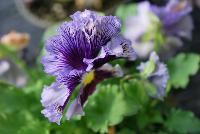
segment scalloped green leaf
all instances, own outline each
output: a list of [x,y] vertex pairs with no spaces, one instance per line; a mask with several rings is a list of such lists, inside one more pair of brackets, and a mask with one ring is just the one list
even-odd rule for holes
[[200,55],[196,54],[191,54],[193,53],[188,54],[182,53],[180,54],[179,54],[174,58],[170,59],[168,63],[168,67],[170,75],[170,81],[171,85],[175,88],[185,88],[189,82],[189,77],[196,74],[199,68],[200,60]]
[[22,111],[14,113],[4,114],[5,115],[0,114],[0,133],[3,134],[36,134],[34,133],[41,134],[49,134],[48,125],[46,122],[42,122],[32,116],[32,114],[28,111],[22,110]]
[[200,120],[196,117],[195,116],[192,112],[179,110],[180,109],[172,109],[168,117],[167,116],[167,120],[164,123],[165,126],[170,132],[183,134],[194,133],[200,133]]
[[25,109],[29,108],[30,104],[30,102],[33,102],[33,98],[28,95],[25,95],[22,89],[17,88],[11,85],[1,82],[0,83],[0,105],[1,113],[10,113],[20,111],[21,109]]
[[95,134],[91,129],[87,128],[86,124],[85,124],[84,120],[69,120],[71,121],[67,121],[63,122],[59,127],[57,124],[52,124],[52,127],[51,127],[55,132],[55,134],[66,134],[64,133],[71,134]]
[[112,126],[118,124],[122,121],[124,116],[126,116],[130,114],[130,110],[127,102],[125,101],[123,93],[119,91],[119,86],[115,85],[99,85],[98,88],[97,92],[96,92],[90,97],[89,98],[88,103],[86,106],[85,110],[86,116],[85,118],[87,122],[89,128],[96,132],[106,133],[108,130],[108,126]]
[[0,133],[3,134],[15,134],[13,133],[20,134],[30,134],[34,133],[41,134],[47,134],[49,133],[48,128],[49,130],[47,122],[43,122],[40,120],[41,116],[40,114],[41,106],[40,102],[35,98],[33,94],[27,94],[22,90],[24,89],[20,89],[8,84],[0,82],[0,110],[1,108],[0,117]]

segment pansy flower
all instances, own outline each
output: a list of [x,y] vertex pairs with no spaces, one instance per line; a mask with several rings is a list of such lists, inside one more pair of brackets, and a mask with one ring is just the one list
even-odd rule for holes
[[153,50],[154,51],[160,51],[165,50],[163,52],[169,55],[173,55],[172,54],[175,49],[174,48],[180,47],[183,43],[180,37],[186,38],[187,39],[191,39],[192,35],[193,23],[190,13],[192,10],[191,3],[187,0],[170,0],[167,5],[163,6],[158,6],[154,5],[147,1],[138,3],[137,6],[137,10],[135,15],[127,17],[125,21],[125,29],[123,33],[123,34],[126,38],[131,40],[133,42],[133,46],[137,54],[140,58],[147,58]]
[[156,87],[157,91],[156,95],[155,96],[151,96],[153,97],[161,99],[165,96],[167,84],[169,77],[168,69],[164,63],[160,62],[158,55],[154,52],[153,51],[150,55],[149,61],[148,61],[144,63],[143,62],[136,68],[141,72],[142,76],[143,76],[149,80]]
[[135,60],[136,56],[135,52],[131,46],[131,42],[123,38],[119,33],[121,28],[121,24],[118,18],[114,16],[102,16],[92,11],[86,10],[83,12],[77,12],[71,16],[72,20],[67,22],[63,23],[58,30],[58,35],[53,36],[47,41],[46,45],[47,55],[43,57],[42,62],[44,66],[45,72],[51,75],[56,77],[56,81],[51,85],[45,87],[42,93],[42,97],[41,102],[44,107],[42,111],[43,115],[48,118],[50,122],[56,122],[58,125],[63,115],[64,110],[72,94],[76,87],[80,84],[80,90],[78,95],[76,99],[72,102],[67,111],[66,115],[67,119],[72,118],[75,114],[84,115],[83,107],[88,98],[95,90],[96,85],[100,82],[107,78],[115,76],[122,76],[122,72],[119,66],[112,67],[108,62],[117,59],[122,58],[126,58],[130,60]]

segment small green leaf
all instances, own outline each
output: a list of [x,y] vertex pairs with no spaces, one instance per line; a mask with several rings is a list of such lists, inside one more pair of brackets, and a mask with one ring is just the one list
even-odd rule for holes
[[172,109],[165,123],[165,127],[171,132],[182,133],[180,134],[196,133],[200,133],[200,121],[197,117],[196,118],[192,112],[189,112],[176,109]]
[[172,59],[168,62],[168,66],[170,75],[170,82],[173,87],[178,88],[185,88],[187,85],[189,81],[189,76],[196,74],[199,68],[200,59],[200,55],[196,54],[186,54],[182,53],[176,56],[176,57]]
[[143,76],[146,78],[151,74],[154,72],[156,65],[155,67],[155,62],[152,60],[151,60],[147,62],[147,65],[142,73],[142,77]]

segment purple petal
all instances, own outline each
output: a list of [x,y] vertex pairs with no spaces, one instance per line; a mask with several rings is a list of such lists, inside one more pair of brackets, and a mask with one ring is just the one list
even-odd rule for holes
[[87,66],[83,61],[84,58],[88,59],[92,59],[96,57],[101,49],[102,46],[106,45],[109,40],[120,32],[121,25],[119,19],[113,16],[100,16],[96,13],[91,11],[86,10],[83,12],[78,12],[72,15],[72,21],[66,22],[63,23],[58,30],[59,34],[49,39],[46,44],[46,49],[48,53],[42,60],[46,72],[52,75],[57,76],[60,72],[64,72],[68,73],[74,69],[81,70],[85,70]]
[[87,65],[88,63],[87,71],[91,70],[93,68],[97,68],[108,62],[118,58],[128,58],[130,60],[135,60],[136,58],[137,57],[135,52],[131,45],[131,43],[130,41],[125,39],[121,36],[117,36],[113,38],[112,38],[110,42],[108,42],[106,46],[102,47],[101,51],[100,52],[99,56],[93,59],[84,59],[84,61]]
[[57,82],[58,80],[61,84],[62,83],[67,86],[68,90],[69,88],[71,93],[72,93],[76,86],[81,82],[82,76],[85,72],[84,72],[81,70],[73,70],[69,73],[65,73],[65,72],[60,73],[57,79]]
[[[77,95],[79,96],[72,102],[67,111],[66,116],[69,121],[73,116],[77,115],[84,116],[85,114],[83,110],[83,107],[81,103],[80,95]],[[80,91],[80,94],[81,94],[82,91]]]
[[44,116],[48,118],[50,122],[57,122],[55,123],[60,124],[60,120],[61,120],[64,108],[65,103],[69,100],[70,93],[69,89],[64,86],[65,85],[60,85],[57,83],[53,83],[52,85],[43,89],[41,102],[45,109],[40,112],[43,114],[44,114]]

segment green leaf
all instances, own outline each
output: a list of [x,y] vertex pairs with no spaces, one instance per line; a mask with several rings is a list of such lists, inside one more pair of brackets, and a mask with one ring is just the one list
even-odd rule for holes
[[125,93],[125,97],[126,101],[130,103],[133,107],[130,109],[135,109],[135,111],[137,111],[142,108],[142,106],[146,104],[149,100],[149,97],[147,95],[146,90],[149,90],[146,88],[146,84],[144,82],[136,80],[137,79],[133,79],[125,83],[123,83],[123,87],[122,87]]
[[21,89],[15,87],[11,85],[0,82],[0,110],[1,108],[0,117],[0,133],[3,134],[10,134],[14,133],[19,134],[30,134],[34,133],[41,134],[48,134],[48,125],[44,122],[40,121],[41,115],[40,113],[41,107],[40,101],[35,99],[34,94],[27,94]]
[[200,55],[196,54],[186,54],[182,53],[178,55],[175,58],[171,59],[168,63],[168,67],[170,75],[170,81],[171,85],[175,88],[185,88],[187,85],[189,81],[189,76],[196,74],[199,68],[200,59]]
[[31,97],[27,95],[27,97],[24,93],[23,90],[21,90],[15,87],[8,84],[7,84],[0,82],[0,105],[1,113],[9,113],[19,111],[22,109],[25,109],[29,107],[29,103],[27,102],[31,102],[33,101],[33,97],[32,99]]
[[147,127],[153,124],[154,123],[161,123],[159,124],[163,123],[164,120],[163,119],[161,113],[162,112],[157,109],[152,109],[148,110],[148,109],[145,111],[143,111],[139,113],[136,117],[138,126],[141,130],[144,130],[146,126]]
[[151,60],[147,62],[147,65],[142,73],[142,77],[143,76],[146,78],[151,74],[154,72],[156,65],[155,67],[155,62],[152,60]]
[[98,86],[98,91],[95,93],[90,97],[89,98],[88,103],[86,106],[85,112],[86,114],[86,119],[88,126],[96,132],[98,131],[102,133],[104,133],[108,131],[108,126],[112,126],[117,124],[121,122],[123,119],[123,117],[129,114],[129,110],[127,110],[127,104],[124,99],[123,93],[119,91],[119,87],[116,85],[102,85]]
[[85,122],[83,121],[85,120],[69,120],[71,121],[67,121],[63,122],[59,127],[57,124],[52,124],[52,128],[51,126],[52,131],[54,131],[54,134],[66,134],[64,133],[71,134],[94,134],[94,132],[88,128],[87,127]]
[[37,133],[38,134],[49,134],[48,127],[48,125],[43,122],[40,121],[33,117],[31,113],[28,111],[22,110],[22,111],[14,113],[5,114],[5,115],[0,114],[0,133],[3,134],[33,134]]
[[176,109],[172,109],[165,123],[165,127],[171,132],[174,132],[182,134],[195,133],[200,133],[200,121],[197,117],[196,118],[192,112],[189,112]]

